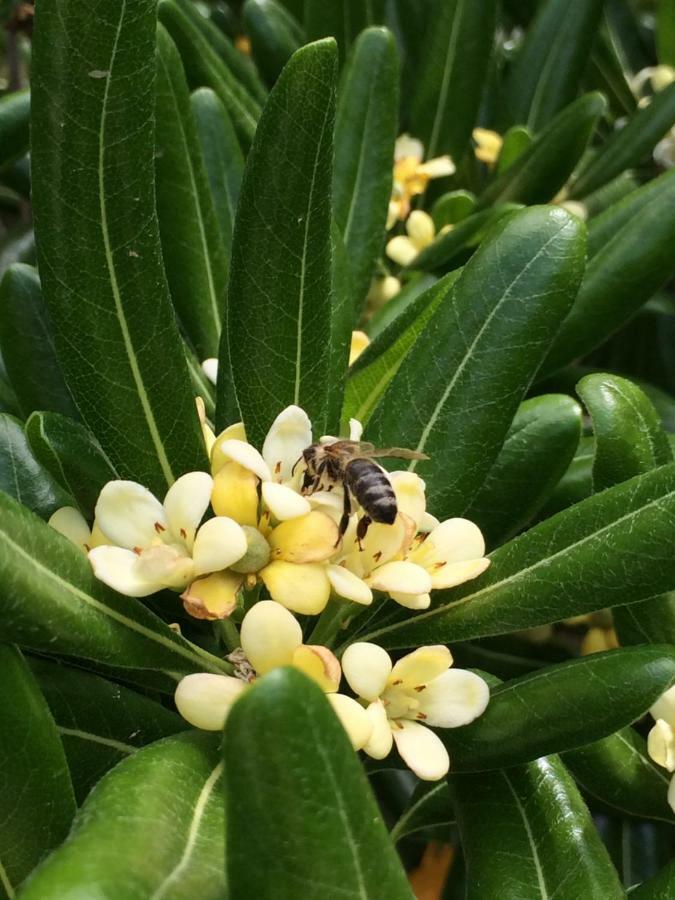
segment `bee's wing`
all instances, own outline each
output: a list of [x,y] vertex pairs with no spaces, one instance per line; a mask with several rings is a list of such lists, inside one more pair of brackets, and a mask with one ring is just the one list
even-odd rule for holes
[[408,449],[394,447],[381,449],[375,448],[369,453],[370,456],[382,458],[389,457],[393,458],[417,460],[426,460],[430,458],[425,454]]

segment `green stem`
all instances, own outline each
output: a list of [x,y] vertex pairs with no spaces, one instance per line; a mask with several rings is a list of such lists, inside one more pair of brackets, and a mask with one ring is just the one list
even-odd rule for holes
[[221,643],[227,648],[228,652],[232,652],[242,646],[241,643],[239,632],[235,624],[227,617],[214,622],[214,628],[216,635]]
[[338,634],[347,621],[357,613],[362,611],[363,607],[358,604],[342,600],[331,599],[319,618],[308,640],[309,644],[318,644],[328,647],[332,646]]

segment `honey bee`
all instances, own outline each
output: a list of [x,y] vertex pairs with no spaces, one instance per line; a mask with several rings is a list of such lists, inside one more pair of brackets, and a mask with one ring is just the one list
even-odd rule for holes
[[352,494],[365,513],[358,522],[356,538],[360,548],[371,521],[393,525],[397,515],[397,502],[388,474],[374,461],[374,458],[392,458],[422,460],[430,458],[425,454],[402,448],[377,449],[370,443],[346,440],[341,440],[326,444],[315,443],[305,449],[302,456],[306,466],[301,492],[311,494],[318,490],[330,490],[337,484],[343,484],[343,511],[339,526],[338,544],[346,531],[352,511]]

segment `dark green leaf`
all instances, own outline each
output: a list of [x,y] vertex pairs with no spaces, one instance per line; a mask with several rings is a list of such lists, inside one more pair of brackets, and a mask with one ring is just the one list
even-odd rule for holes
[[[331,237],[331,176],[332,138],[335,97],[336,51],[334,41],[326,40],[304,47],[293,56],[273,89],[261,119],[245,171],[234,234],[229,291],[228,322],[222,345],[230,345],[220,355],[230,361],[236,399],[251,443],[259,444],[278,413],[289,404],[301,405],[322,432],[325,428],[328,385],[323,374],[329,366],[331,322],[332,266]],[[219,383],[217,419],[219,427],[230,423],[223,421],[224,395],[232,389],[221,376]]]
[[447,837],[449,826],[453,824],[455,820],[449,788],[446,781],[432,783],[420,782],[406,807],[390,832],[391,839],[395,842],[412,835]]
[[28,152],[29,145],[30,95],[28,90],[22,90],[7,94],[0,98],[0,167],[5,167]]
[[[429,509],[440,518],[463,513],[477,493],[496,458],[521,399],[572,302],[581,274],[585,245],[583,229],[579,221],[560,209],[536,208],[517,213],[498,224],[465,267],[448,302],[440,306],[397,371],[369,421],[368,438],[380,446],[406,446],[429,455],[430,460],[409,465],[426,480]],[[520,348],[517,354],[509,352],[514,347]]]
[[75,801],[65,756],[53,719],[37,684],[18,649],[0,644],[0,761],[2,801],[2,826],[0,830],[0,898],[13,898],[18,887],[45,855],[65,839],[75,812]]
[[104,778],[90,795],[76,819],[69,839],[49,857],[30,880],[22,895],[22,900],[75,900],[86,896],[109,900],[153,897],[157,900],[221,900],[228,895],[223,872],[224,840],[223,805],[220,796],[222,765],[218,760],[216,736],[194,733],[166,738],[139,751],[121,763]]
[[672,889],[675,882],[675,861],[672,861],[656,875],[647,881],[643,883],[630,894],[631,900],[672,900]]
[[475,124],[482,95],[492,48],[496,11],[496,0],[447,0],[438,6],[431,20],[432,30],[427,36],[427,42],[420,68],[416,73],[416,81],[411,110],[411,131],[425,143],[427,159],[448,153],[456,161],[460,160],[466,150],[472,130]]
[[43,5],[36,15],[32,83],[34,206],[42,288],[53,326],[59,359],[70,391],[83,417],[123,476],[134,478],[160,494],[179,474],[206,465],[203,443],[182,348],[165,283],[154,204],[153,82],[154,78],[155,8],[154,0],[141,0],[132,7],[115,0],[93,17],[86,0],[66,0],[58,6]]
[[595,454],[594,442],[592,438],[582,437],[575,455],[566,471],[541,511],[541,518],[545,519],[558,512],[592,495],[592,467]]
[[437,232],[444,226],[450,224],[454,225],[466,219],[473,211],[475,207],[476,198],[471,192],[462,189],[442,194],[434,204],[431,211],[432,218]]
[[304,0],[304,23],[308,41],[312,41],[327,37],[334,37],[337,41],[340,60],[344,60],[352,45],[361,31],[370,26],[383,24],[385,20],[385,10],[386,0],[331,0],[330,4],[322,0]]
[[301,27],[283,5],[275,0],[246,0],[242,12],[244,24],[251,43],[252,54],[263,76],[269,84],[273,84],[289,59],[304,41]]
[[178,51],[164,28],[160,25],[158,29],[158,66],[156,85],[156,189],[157,207],[164,263],[172,299],[179,319],[199,358],[216,357],[225,306],[227,283],[227,258],[218,223],[191,106],[189,93]]
[[[361,766],[340,723],[318,687],[293,668],[271,671],[236,703],[226,723],[225,742],[226,799],[228,880],[232,897],[265,900],[296,900],[300,894],[307,900],[342,898],[386,897],[396,900],[413,896],[380,815]],[[288,850],[289,834],[293,836],[293,853]]]
[[535,761],[524,767],[482,775],[454,777],[451,785],[456,804],[461,836],[469,874],[467,900],[546,900],[554,896],[559,900],[619,900],[625,895],[613,866],[573,781],[559,760],[554,757]]
[[523,403],[516,414],[501,451],[467,513],[467,517],[480,526],[489,547],[496,546],[519,532],[541,508],[569,466],[579,442],[581,427],[581,407],[568,396],[551,394],[529,399]]
[[374,310],[371,317],[363,326],[372,341],[407,309],[415,300],[419,296],[436,282],[437,278],[433,275],[420,273],[411,273],[411,277],[404,282],[398,292],[392,297]]
[[0,347],[7,372],[18,398],[23,415],[27,416],[36,409],[60,412],[71,417],[77,417],[77,412],[63,377],[58,361],[36,270],[21,263],[15,263],[6,272],[0,283]]
[[18,262],[34,264],[36,252],[33,228],[29,225],[19,224],[8,231],[0,242],[0,277],[12,265]]
[[524,126],[514,125],[504,134],[502,147],[497,162],[496,171],[500,174],[508,169],[531,145],[533,141],[533,134]]
[[394,146],[398,122],[398,55],[393,36],[384,28],[372,28],[362,33],[354,46],[344,73],[340,89],[335,128],[335,151],[333,187],[335,220],[342,234],[353,274],[355,300],[359,306],[368,290],[376,261],[382,250],[389,201],[391,196]]
[[659,61],[662,65],[666,65],[675,66],[675,2],[672,0],[659,0],[657,9],[656,36],[657,50]]

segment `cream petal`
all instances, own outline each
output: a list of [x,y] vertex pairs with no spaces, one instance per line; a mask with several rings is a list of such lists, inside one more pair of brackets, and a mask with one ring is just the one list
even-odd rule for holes
[[179,683],[176,689],[174,699],[179,713],[187,722],[199,729],[210,731],[221,731],[234,701],[249,687],[244,681],[230,676],[204,673],[186,675]]
[[240,631],[241,646],[246,656],[258,675],[262,675],[277,667],[292,664],[294,653],[302,643],[302,629],[293,615],[281,605],[271,600],[263,600],[252,606],[243,619]]
[[210,457],[212,474],[215,476],[218,471],[229,459],[220,453],[220,446],[227,441],[233,439],[246,442],[246,436],[244,424],[239,422],[226,427],[217,437],[211,449]]
[[108,546],[100,546],[91,550],[88,555],[95,575],[100,580],[121,594],[134,597],[146,597],[160,589],[165,585],[150,582],[138,574],[138,557],[133,551],[118,547]]
[[297,668],[313,680],[327,693],[338,692],[341,676],[341,666],[336,656],[328,648],[317,645],[302,645],[294,651],[292,662],[293,667]]
[[478,526],[468,520],[460,518],[453,518],[443,522],[431,532],[421,546],[410,554],[410,559],[427,568],[443,563],[450,564],[470,561],[485,556],[485,544],[483,536]]
[[349,418],[349,440],[354,441],[360,441],[362,437],[363,433],[363,427],[362,423],[358,420],[354,418]]
[[272,559],[295,563],[307,563],[324,561],[334,555],[339,541],[339,534],[337,525],[330,517],[318,511],[312,511],[305,515],[282,522],[272,532],[269,537],[269,542],[272,552]]
[[210,620],[218,620],[228,617],[237,606],[237,595],[243,583],[243,575],[228,571],[214,573],[204,578],[200,578],[192,583],[181,597],[185,610],[194,618]]
[[253,472],[233,461],[227,461],[218,471],[214,479],[211,501],[214,512],[219,516],[225,516],[233,519],[241,525],[256,526],[258,521],[258,508],[259,504],[258,489],[259,480]]
[[426,716],[425,723],[435,727],[454,728],[470,723],[484,712],[488,704],[490,692],[487,683],[477,675],[465,670],[450,668],[428,682],[425,689],[419,693],[419,712]]
[[352,332],[348,365],[351,366],[365,350],[370,343],[370,339],[365,332],[356,330]]
[[355,642],[346,649],[342,657],[342,668],[344,676],[354,693],[368,701],[374,701],[381,696],[385,689],[392,670],[392,661],[387,652],[378,645],[367,642]]
[[395,200],[389,203],[388,207],[387,218],[385,227],[386,231],[391,230],[398,221],[401,216],[401,201]]
[[219,436],[213,451],[213,460],[222,463],[223,458],[233,460],[253,472],[263,481],[268,481],[272,479],[272,474],[267,464],[258,450],[243,440],[229,439],[221,442]]
[[450,764],[448,753],[439,737],[429,729],[416,722],[405,720],[398,720],[392,725],[393,738],[399,753],[406,764],[421,780],[434,781],[441,779],[448,773]]
[[181,546],[173,545],[159,544],[142,550],[137,559],[135,574],[139,578],[149,583],[153,583],[160,587],[183,590],[194,576],[194,569],[192,560]]
[[420,140],[412,137],[405,132],[396,139],[394,157],[397,160],[410,157],[422,161],[424,154],[424,146]]
[[418,249],[409,237],[398,235],[388,241],[386,245],[386,255],[394,262],[403,267],[410,265],[418,255]]
[[329,564],[326,568],[326,572],[331,585],[335,594],[343,599],[364,605],[371,605],[373,598],[373,593],[365,582],[343,566]]
[[434,645],[421,647],[399,659],[393,667],[388,684],[401,685],[412,688],[427,684],[442,674],[451,666],[453,661],[452,656],[448,648],[442,645]]
[[151,492],[141,485],[131,481],[117,480],[107,483],[102,489],[97,502],[95,512],[96,519],[100,527],[113,544],[130,550],[147,547],[157,540],[169,528],[164,508]]
[[652,760],[670,772],[675,771],[675,733],[670,725],[664,719],[658,719],[648,734],[648,753]]
[[206,472],[194,471],[179,477],[169,489],[164,500],[164,508],[171,532],[176,540],[184,542],[189,551],[192,548],[196,531],[210,503],[213,484],[213,479]]
[[404,471],[390,474],[390,479],[397,501],[398,511],[406,515],[414,522],[416,531],[418,530],[426,510],[425,483],[419,476],[411,472]]
[[241,559],[247,551],[247,541],[245,533],[239,524],[232,519],[222,516],[208,520],[200,527],[195,538],[193,552],[194,571],[196,576],[208,574],[222,570]]
[[218,358],[208,358],[202,362],[202,370],[206,376],[213,385],[217,385],[218,371]]
[[274,479],[278,481],[285,482],[291,478],[291,471],[302,455],[302,451],[312,444],[311,422],[305,411],[297,406],[289,406],[280,413],[273,423],[265,439],[262,450],[262,456]]
[[341,518],[343,510],[343,496],[341,491],[324,491],[326,490],[310,494],[307,498],[310,504],[311,509],[315,509],[329,516],[337,525]]
[[417,595],[428,593],[432,587],[431,578],[428,572],[420,566],[408,561],[393,561],[377,567],[368,578],[368,583],[373,589],[388,592],[392,591],[400,593]]
[[[354,566],[354,570],[367,574],[371,572],[377,567],[381,567],[403,553],[410,537],[409,520],[398,514],[395,522],[391,525],[380,523],[370,523],[366,536],[361,543],[361,549],[356,546],[352,553],[358,560],[358,565]],[[344,547],[348,546],[345,535]]]
[[265,567],[259,574],[273,599],[288,609],[299,614],[316,615],[323,611],[329,599],[331,587],[324,566],[320,564],[296,564],[278,560]]
[[425,512],[418,527],[420,532],[427,533],[433,531],[441,522],[434,516],[428,512]]
[[355,750],[362,749],[369,741],[372,731],[371,721],[365,709],[356,701],[348,696],[336,693],[327,694],[327,698],[331,704],[335,713],[342,724]]
[[312,507],[307,499],[285,485],[270,481],[262,483],[262,498],[275,519],[281,522],[299,517],[311,512]]
[[445,565],[437,569],[431,571],[432,585],[432,589],[444,589],[456,586],[477,577],[485,571],[490,566],[490,559],[484,557],[468,561]]
[[449,176],[455,173],[456,169],[454,162],[448,154],[443,156],[434,158],[427,161],[417,168],[418,173],[423,174],[432,179]]
[[406,230],[410,239],[418,250],[421,250],[433,241],[435,236],[435,228],[433,220],[429,214],[421,210],[414,210],[410,215],[406,223]]
[[415,610],[421,610],[428,609],[431,603],[431,597],[429,593],[417,594],[411,594],[389,591],[390,598],[400,605],[408,609]]
[[654,719],[663,719],[675,728],[675,684],[659,698],[650,708],[650,712]]
[[49,525],[81,549],[85,550],[91,547],[91,531],[88,524],[79,510],[73,507],[62,507],[54,512],[48,521]]
[[371,737],[363,748],[366,754],[375,759],[384,759],[391,751],[393,743],[392,731],[384,705],[379,699],[369,704],[366,710],[371,722],[372,728]]

